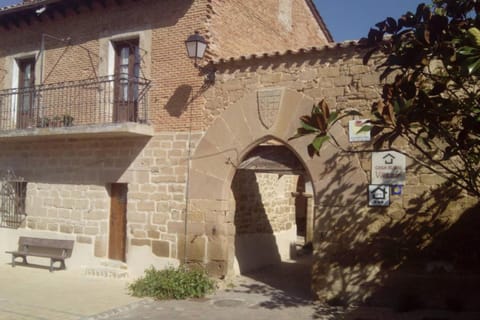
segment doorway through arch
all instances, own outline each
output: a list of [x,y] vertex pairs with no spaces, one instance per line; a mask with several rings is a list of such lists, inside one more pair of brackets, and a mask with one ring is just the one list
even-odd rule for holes
[[236,170],[231,186],[235,207],[234,221],[235,229],[235,251],[234,270],[236,274],[242,274],[276,288],[286,291],[295,291],[296,296],[310,297],[310,292],[312,252],[311,238],[313,231],[313,193],[308,172],[295,154],[284,143],[271,139],[258,145],[249,152]]

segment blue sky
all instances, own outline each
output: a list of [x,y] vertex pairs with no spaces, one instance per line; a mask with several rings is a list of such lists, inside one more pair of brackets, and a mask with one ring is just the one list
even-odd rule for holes
[[347,40],[356,40],[362,37],[366,37],[370,28],[380,21],[384,20],[386,17],[391,16],[396,19],[406,12],[409,11],[415,12],[418,4],[423,2],[429,4],[430,0],[331,0],[314,0],[318,10],[328,27],[335,41],[340,42]]
[[[314,0],[321,15],[331,32],[335,41],[340,42],[347,40],[355,40],[367,35],[370,28],[376,23],[389,16],[397,18],[408,10],[414,11],[421,0]],[[12,4],[18,2],[17,0],[0,0],[0,7]],[[428,3],[431,1],[423,1]]]

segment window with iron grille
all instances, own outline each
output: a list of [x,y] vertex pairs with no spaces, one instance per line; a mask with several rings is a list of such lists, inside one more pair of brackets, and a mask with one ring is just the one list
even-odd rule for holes
[[18,228],[26,217],[26,204],[27,182],[23,181],[0,181],[0,227],[9,228]]

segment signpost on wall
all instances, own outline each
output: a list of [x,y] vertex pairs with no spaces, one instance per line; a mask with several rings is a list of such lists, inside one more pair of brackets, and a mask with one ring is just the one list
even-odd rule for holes
[[368,130],[362,131],[363,126],[367,123],[368,119],[365,119],[361,120],[350,120],[349,123],[349,141],[352,142],[361,142],[370,141],[371,137],[370,130]]
[[376,152],[372,153],[372,170],[371,183],[378,185],[404,185],[405,181],[406,173],[406,158],[403,154],[393,151],[387,151],[383,152]]
[[390,186],[388,185],[369,185],[368,188],[369,206],[389,206],[390,204]]
[[372,153],[372,157],[371,184],[368,188],[368,197],[370,206],[390,206],[390,195],[401,195],[406,176],[406,158],[403,154],[393,151],[385,151],[383,152],[376,152]]

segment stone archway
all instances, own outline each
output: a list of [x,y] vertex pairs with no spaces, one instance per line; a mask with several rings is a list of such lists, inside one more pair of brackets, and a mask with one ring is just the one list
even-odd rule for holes
[[[204,264],[210,273],[223,276],[232,273],[235,250],[234,245],[235,230],[234,225],[234,204],[231,188],[231,183],[237,167],[248,152],[265,140],[274,139],[281,142],[293,152],[302,163],[311,178],[314,200],[317,210],[316,216],[321,215],[323,208],[329,207],[328,216],[338,211],[329,209],[348,206],[348,202],[356,198],[357,186],[366,183],[366,177],[361,168],[358,160],[355,156],[341,154],[338,148],[329,145],[325,146],[320,157],[310,158],[306,148],[310,137],[288,140],[294,136],[299,125],[298,119],[311,111],[314,101],[309,97],[288,88],[261,89],[248,94],[231,106],[218,117],[207,131],[195,151],[191,163],[189,189],[189,208],[187,216],[187,234],[179,242],[178,252],[181,259],[184,255],[189,262],[196,262]],[[340,144],[347,145],[347,137],[343,128],[338,124],[332,132]],[[314,237],[320,234],[323,242],[328,235],[327,225],[318,227],[318,217],[315,217]],[[350,169],[339,174],[339,167]]]

